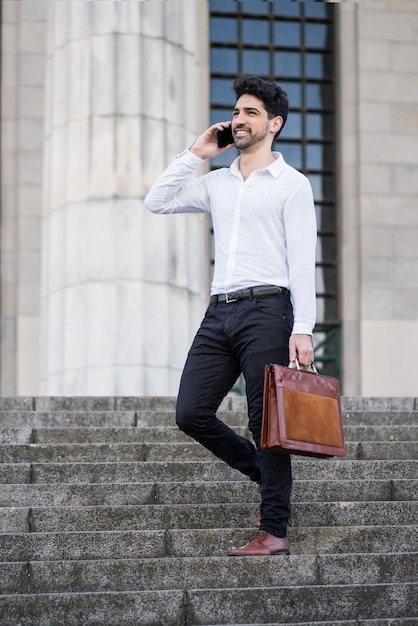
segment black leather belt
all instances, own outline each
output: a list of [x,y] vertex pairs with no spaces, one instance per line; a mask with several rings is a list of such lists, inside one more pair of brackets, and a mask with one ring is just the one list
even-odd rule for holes
[[221,303],[228,303],[235,302],[239,300],[268,295],[282,293],[287,296],[290,296],[290,292],[287,288],[271,285],[273,286],[257,286],[223,294],[212,295],[210,298],[210,304]]

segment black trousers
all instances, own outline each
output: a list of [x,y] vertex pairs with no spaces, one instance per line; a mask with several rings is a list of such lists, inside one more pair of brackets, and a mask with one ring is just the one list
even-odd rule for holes
[[[181,379],[176,411],[176,422],[180,429],[207,448],[215,455],[262,486],[261,529],[279,537],[285,537],[290,516],[291,474],[291,456],[260,450],[260,443],[263,396],[264,367],[268,363],[288,364],[289,356],[288,343],[293,324],[293,312],[289,295],[282,293],[272,295],[256,296],[230,303],[216,303],[209,306],[189,352]],[[248,408],[249,427],[255,444],[236,433],[216,416],[219,405],[235,383],[241,371],[245,377]]]

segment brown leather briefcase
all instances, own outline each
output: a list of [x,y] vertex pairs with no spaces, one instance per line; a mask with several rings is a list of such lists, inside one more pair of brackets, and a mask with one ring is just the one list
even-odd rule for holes
[[339,384],[336,378],[321,375],[315,371],[309,371],[273,364],[265,366],[264,398],[261,440],[261,448],[278,452],[323,458],[346,455],[344,439]]

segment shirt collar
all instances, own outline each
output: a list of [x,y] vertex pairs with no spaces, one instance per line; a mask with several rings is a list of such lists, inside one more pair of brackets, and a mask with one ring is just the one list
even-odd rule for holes
[[[277,178],[279,174],[283,169],[285,167],[286,163],[283,156],[280,152],[275,152],[271,153],[275,156],[275,161],[267,167],[257,171],[260,172],[269,172],[273,177]],[[231,174],[236,176],[241,177],[239,169],[239,157],[237,157],[232,163],[229,168]]]

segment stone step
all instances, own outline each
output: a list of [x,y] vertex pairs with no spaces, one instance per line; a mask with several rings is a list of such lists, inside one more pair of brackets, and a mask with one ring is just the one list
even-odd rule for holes
[[[141,427],[124,427],[61,428],[32,428],[28,427],[16,428],[0,428],[0,444],[54,444],[89,443],[93,444],[102,443],[158,443],[191,441],[190,439],[175,426]],[[418,441],[418,426],[346,426],[344,433],[346,442],[377,442]],[[237,433],[243,436],[248,436],[247,428],[243,426],[234,426]]]
[[418,442],[418,425],[395,425],[391,426],[369,425],[353,425],[344,427],[344,435],[347,442],[356,442],[371,441],[375,442],[379,441],[383,442],[400,441],[414,441]]
[[[145,396],[141,397],[105,396],[96,397],[86,396],[75,396],[71,397],[59,396],[27,396],[11,397],[1,396],[0,401],[0,411],[8,411],[12,410],[23,411],[91,411],[150,410],[154,411],[163,410],[175,410],[176,397]],[[399,411],[418,411],[418,398],[410,397],[377,397],[343,396],[341,402],[343,411],[351,412],[364,411],[390,412]],[[221,406],[222,410],[246,411],[246,397],[230,394],[224,400]]]
[[[135,482],[120,484],[108,483],[82,484],[8,484],[0,486],[0,506],[27,507],[34,505],[41,506],[63,506],[165,504],[195,504],[253,502],[258,504],[260,500],[258,489],[249,481],[232,481],[225,483],[202,481],[187,482]],[[322,502],[341,500],[345,501],[418,500],[418,479],[368,480],[335,480],[309,481],[295,479],[293,484],[292,501],[297,502],[311,501]]]
[[[417,621],[415,617],[414,618],[380,619],[364,619],[348,620],[340,621],[342,620],[322,621],[320,622],[316,621],[292,622],[291,626],[417,626]],[[289,622],[284,624],[283,622],[279,623],[275,622],[276,623],[263,623],[263,626],[289,626]],[[259,626],[259,622],[258,624],[242,624],[238,626]],[[223,624],[220,626],[235,626],[231,624]],[[214,626],[213,624],[207,626]]]
[[197,589],[250,588],[257,580],[257,586],[262,588],[286,586],[339,585],[375,585],[391,583],[411,583],[417,581],[418,567],[418,553],[405,553],[333,555],[292,555],[277,563],[277,559],[257,557],[233,559],[227,556],[217,557],[202,557],[130,559],[82,561],[36,561],[28,563],[11,562],[1,563],[0,572],[0,587],[4,594],[29,594],[132,591],[140,590],[166,590]]
[[[417,444],[418,402],[416,398],[342,398],[348,457],[324,460],[293,457],[294,480],[292,522],[289,532],[292,556],[242,559],[225,557],[229,546],[245,544],[255,531],[252,526],[260,500],[255,485],[220,462],[181,433],[174,424],[175,398],[39,398],[0,398],[0,507],[0,614],[6,626],[103,623],[108,625],[175,624],[255,624],[319,626],[415,626],[417,612],[417,561],[418,475]],[[218,416],[247,436],[246,399],[232,396],[225,399]]]
[[346,442],[346,448],[347,452],[346,457],[348,459],[370,460],[375,459],[388,459],[409,460],[418,459],[418,441],[379,442],[364,441],[362,442]]
[[[50,412],[46,411],[20,411],[13,410],[0,412],[0,423],[3,428],[51,428],[58,427],[62,428],[105,427],[116,427],[127,428],[136,426],[136,411],[54,411]],[[150,411],[149,416],[150,422],[154,414]],[[172,412],[166,414],[172,415]]]
[[[122,483],[155,481],[186,482],[190,480],[218,482],[248,480],[221,462],[214,460],[209,463],[204,461],[174,462],[152,462],[70,463],[47,463],[43,464],[31,463],[10,464],[6,463],[0,464],[0,484],[91,483]],[[385,460],[309,459],[302,457],[294,457],[292,463],[296,478],[302,480],[381,480],[418,479],[418,460]]]
[[344,427],[361,426],[385,426],[389,427],[408,426],[417,426],[417,411],[390,411],[386,412],[382,411],[375,411],[361,410],[359,411],[346,411],[342,413]]
[[[64,428],[69,430],[83,428],[139,428],[155,427],[156,423],[160,427],[178,430],[175,424],[175,410],[145,410],[139,411],[95,411],[91,410],[79,411],[0,411],[0,427],[18,429],[37,429]],[[223,421],[234,426],[247,428],[248,417],[246,412],[220,411],[218,415]]]
[[[62,411],[73,412],[83,412],[87,411],[100,412],[119,412],[144,410],[153,411],[175,411],[176,398],[167,396],[136,396],[132,397],[118,396],[20,396],[5,397],[3,395],[0,399],[0,412],[58,412]],[[236,406],[243,410],[246,404],[245,398],[237,398],[237,406],[232,396],[227,398],[221,406],[230,409]],[[398,407],[406,405],[409,410],[413,410],[413,402],[406,403],[402,402],[395,405]]]
[[413,583],[393,584],[373,585],[339,585],[331,586],[319,585],[295,587],[287,586],[264,588],[247,588],[203,589],[115,592],[111,593],[37,594],[5,595],[0,597],[0,611],[7,616],[7,626],[28,626],[51,623],[85,626],[88,619],[90,623],[104,623],[108,626],[131,626],[171,624],[216,624],[281,623],[288,624],[300,621],[319,621],[346,620],[371,619],[377,616],[395,618],[410,617],[417,614],[417,599],[418,585]]
[[[3,463],[38,463],[61,462],[65,463],[84,462],[105,462],[123,458],[125,462],[156,461],[189,461],[205,459],[212,460],[213,456],[208,450],[194,442],[185,441],[181,443],[80,443],[58,444],[25,444],[21,445],[5,444],[0,446],[0,457]],[[396,442],[377,442],[347,443],[347,459],[402,459],[411,460],[418,459],[418,446],[416,441],[398,441]]]
[[[417,626],[417,621],[415,617],[414,618],[380,619],[364,619],[348,620],[340,621],[342,620],[322,621],[320,622],[316,621],[292,622],[291,626]],[[285,623],[265,623],[264,621],[263,626],[289,626],[289,622]],[[242,624],[238,626],[259,626],[260,622],[256,624]],[[231,624],[223,624],[220,626],[235,626]],[[215,626],[212,623],[210,626]]]
[[342,407],[344,411],[360,411],[365,410],[389,413],[395,411],[413,411],[418,409],[418,398],[412,397],[385,397],[381,396],[377,397],[346,396],[341,399]]
[[[167,427],[175,427],[175,413],[174,408],[151,410],[146,409],[126,411],[116,410],[87,410],[24,411],[12,410],[0,411],[0,427],[5,428],[68,428],[117,427],[126,428],[138,426],[143,427],[149,427],[157,425]],[[357,426],[413,426],[417,424],[418,411],[392,411],[388,412],[378,411],[362,410],[358,411],[342,411],[344,427]],[[246,410],[236,411],[221,409],[218,414],[219,418],[230,424],[247,427],[248,418]]]
[[[247,528],[236,528],[189,529],[185,531],[180,529],[156,530],[129,530],[50,532],[14,532],[0,534],[0,562],[15,561],[44,561],[160,558],[169,557],[225,556],[226,550],[233,545],[242,545],[248,541],[254,530]],[[400,552],[417,552],[416,524],[407,525],[379,526],[375,525],[367,526],[289,527],[289,537],[292,554],[344,554]]]
[[213,591],[205,590],[190,590],[187,618],[191,624],[200,623],[224,623],[230,616],[237,625],[250,621],[271,621],[292,623],[303,619],[307,620],[354,619],[359,616],[370,618],[377,616],[407,617],[416,614],[416,596],[418,584],[409,584],[365,585],[294,587],[286,586],[274,588],[253,588],[245,590],[226,589]]
[[[3,507],[0,522],[0,532],[8,533],[17,532],[58,532],[108,530],[175,529],[252,527],[257,508],[252,504],[217,504],[203,505],[199,504],[165,505],[58,507]],[[332,526],[375,525],[378,520],[383,525],[409,525],[415,523],[418,518],[418,502],[390,502],[381,501],[377,502],[314,502],[295,503],[292,510],[292,526]]]
[[[154,427],[150,426],[134,427],[123,427],[59,428],[0,428],[0,444],[69,444],[76,443],[80,444],[119,443],[159,443],[193,441],[175,426],[162,426]],[[404,426],[405,431],[399,430],[399,439],[403,439],[402,434],[406,440],[413,438],[412,431],[408,432]],[[235,431],[244,436],[248,436],[247,428],[243,426],[234,426]]]

